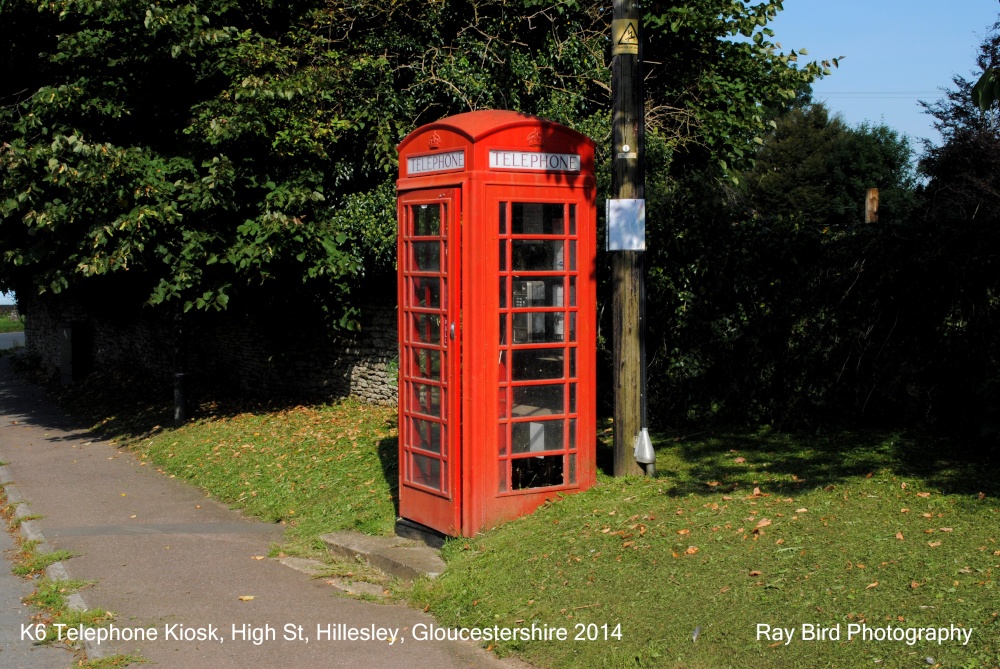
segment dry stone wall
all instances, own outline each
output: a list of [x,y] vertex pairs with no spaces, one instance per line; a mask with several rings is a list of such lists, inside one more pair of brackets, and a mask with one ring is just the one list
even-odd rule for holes
[[[359,331],[330,337],[315,328],[300,328],[290,321],[286,328],[262,327],[250,317],[233,313],[184,315],[178,330],[176,319],[152,311],[129,314],[116,313],[106,308],[96,310],[70,300],[55,297],[24,302],[26,349],[37,356],[45,369],[68,380],[69,371],[75,378],[92,370],[117,370],[138,371],[170,381],[176,365],[196,383],[224,388],[244,395],[304,399],[328,399],[351,396],[380,405],[396,405],[397,313],[394,305],[368,306]],[[67,365],[67,352],[73,353]]]

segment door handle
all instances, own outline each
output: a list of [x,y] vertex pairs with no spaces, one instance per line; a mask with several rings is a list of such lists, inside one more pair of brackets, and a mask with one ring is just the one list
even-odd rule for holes
[[455,323],[456,322],[452,321],[449,328],[449,336],[452,341],[455,339]]

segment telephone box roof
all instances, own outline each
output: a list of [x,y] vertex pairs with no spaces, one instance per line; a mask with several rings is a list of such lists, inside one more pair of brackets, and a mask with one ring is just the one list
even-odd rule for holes
[[502,110],[480,110],[455,115],[424,125],[410,133],[397,147],[400,152],[417,137],[433,130],[449,130],[462,135],[472,142],[477,142],[486,137],[503,130],[519,126],[538,126],[572,136],[593,145],[593,141],[585,135],[553,121],[525,113]]

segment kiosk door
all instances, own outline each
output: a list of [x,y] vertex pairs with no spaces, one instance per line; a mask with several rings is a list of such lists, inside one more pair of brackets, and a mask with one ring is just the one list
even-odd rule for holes
[[399,376],[400,502],[411,519],[443,532],[457,534],[460,527],[460,405],[460,257],[459,193],[457,189],[411,191],[398,199],[400,225],[398,245],[400,312],[399,320],[400,352]]

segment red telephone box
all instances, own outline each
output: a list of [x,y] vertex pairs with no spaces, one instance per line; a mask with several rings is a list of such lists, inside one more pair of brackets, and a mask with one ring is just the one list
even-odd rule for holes
[[398,183],[399,412],[400,516],[446,534],[468,536],[531,511],[555,495],[589,488],[595,481],[596,220],[592,141],[579,133],[541,118],[505,111],[479,111],[453,116],[414,130],[398,147],[400,163]]

